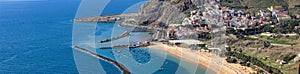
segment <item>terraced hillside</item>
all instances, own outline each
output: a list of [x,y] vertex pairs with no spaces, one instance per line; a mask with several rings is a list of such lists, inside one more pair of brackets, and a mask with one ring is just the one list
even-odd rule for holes
[[282,6],[286,8],[286,9],[290,11],[290,14],[300,14],[300,9],[299,7],[295,7],[295,6],[300,5],[300,0],[224,0],[220,3],[223,5],[233,7],[247,7],[245,8],[237,8],[239,11],[239,9],[247,12],[258,12],[260,10],[267,10],[265,9],[271,6]]

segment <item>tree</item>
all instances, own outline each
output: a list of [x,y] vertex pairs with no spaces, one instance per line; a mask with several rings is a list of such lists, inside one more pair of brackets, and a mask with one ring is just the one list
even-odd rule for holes
[[227,28],[226,31],[227,34],[232,34],[236,31],[232,28]]
[[264,41],[264,47],[269,47],[270,46],[270,42],[266,41]]
[[293,54],[291,55],[287,55],[283,58],[283,62],[284,61],[287,63],[291,60],[295,58],[297,55]]
[[237,63],[237,60],[235,58],[227,57],[226,60],[227,62],[232,63]]
[[227,47],[226,49],[229,53],[231,51],[231,47]]

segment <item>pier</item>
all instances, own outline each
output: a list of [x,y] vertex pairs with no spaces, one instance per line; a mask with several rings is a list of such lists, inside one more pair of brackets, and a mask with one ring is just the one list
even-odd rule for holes
[[145,28],[144,28],[135,28],[131,31],[134,32],[150,32],[153,31]]
[[118,36],[112,38],[99,41],[99,43],[103,43],[108,42],[122,38],[127,36],[130,35],[131,31],[125,31],[125,32]]
[[119,63],[116,61],[111,59],[98,54],[90,51],[86,49],[82,48],[78,46],[73,46],[72,48],[76,49],[83,52],[88,54],[99,59],[101,59],[110,63],[114,65],[120,70],[122,70],[120,71],[124,74],[130,74],[130,72],[125,66],[120,63]]
[[102,47],[99,49],[107,49],[120,48],[132,48],[145,47],[150,45],[150,42],[146,42],[148,41],[141,43],[132,45],[128,44],[129,45],[119,45],[107,47]]

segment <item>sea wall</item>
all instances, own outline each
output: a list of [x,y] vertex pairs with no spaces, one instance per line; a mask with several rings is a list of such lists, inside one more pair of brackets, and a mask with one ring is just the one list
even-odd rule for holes
[[93,16],[81,18],[76,18],[71,21],[76,22],[96,22],[109,23],[113,23],[119,21],[124,20],[124,18],[131,17],[131,16],[135,16],[138,14],[136,13],[130,13],[126,14],[117,14],[113,15],[99,16]]
[[73,48],[88,54],[99,59],[101,59],[110,63],[114,65],[121,70],[123,74],[130,74],[131,73],[123,64],[119,63],[118,62],[114,60],[103,56],[96,53],[90,51],[86,49],[82,48],[78,46],[73,46]]

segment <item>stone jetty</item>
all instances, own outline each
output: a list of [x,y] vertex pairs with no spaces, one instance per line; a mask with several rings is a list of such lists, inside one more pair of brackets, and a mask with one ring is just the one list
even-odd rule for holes
[[118,36],[112,38],[99,41],[99,43],[103,43],[108,42],[122,38],[127,36],[130,35],[131,31],[125,31],[125,32]]
[[119,14],[113,15],[99,16],[94,16],[81,18],[77,18],[73,19],[73,22],[97,22],[108,23],[112,23],[122,20],[127,17],[137,16],[136,15],[138,14],[136,13],[129,13],[125,14]]
[[121,26],[123,27],[138,28],[144,29],[155,30],[161,30],[160,28],[156,28],[147,26],[142,26],[137,24],[135,19],[138,14],[139,13],[128,13],[126,14],[118,14],[112,15],[96,16],[86,17],[80,18],[76,18],[71,21],[76,22],[90,22],[105,23],[118,23],[120,27]]
[[78,46],[73,46],[72,48],[76,49],[83,52],[88,54],[99,59],[101,59],[110,63],[114,65],[120,70],[121,70],[123,74],[131,74],[131,73],[123,64],[119,63],[116,61],[111,59],[98,54],[88,50],[80,47]]

